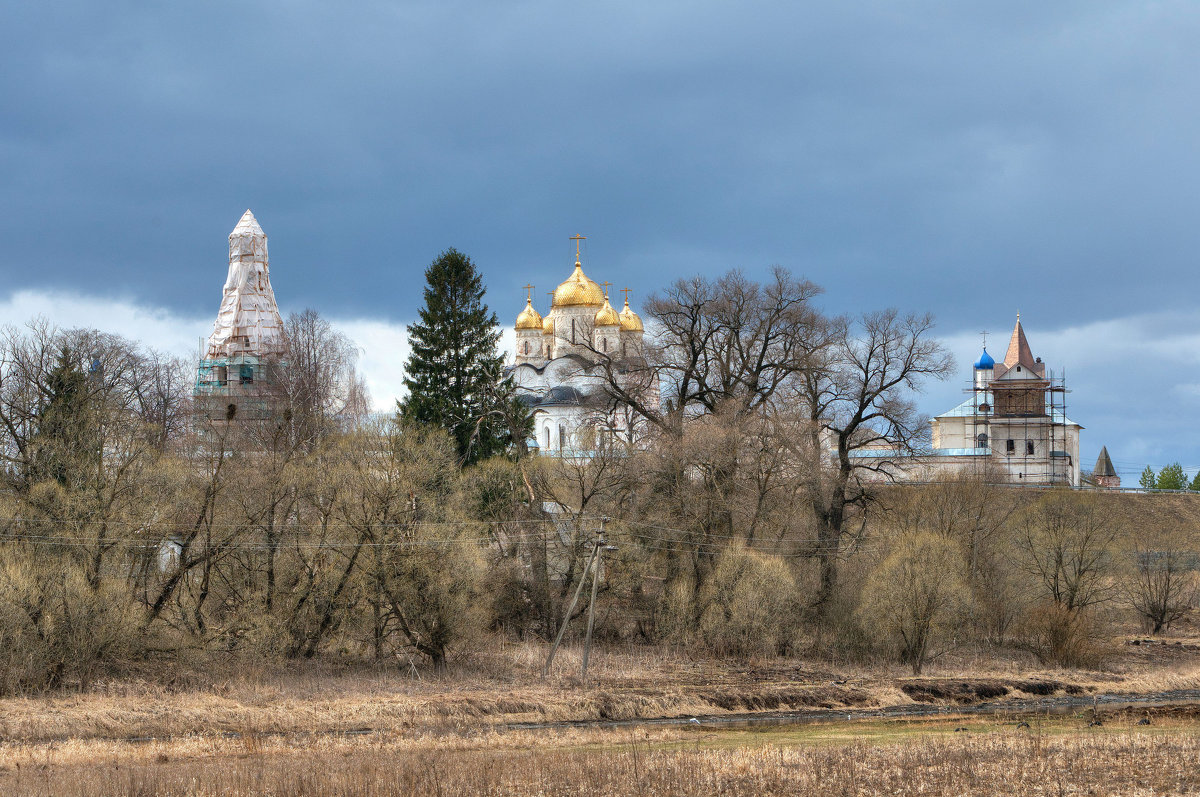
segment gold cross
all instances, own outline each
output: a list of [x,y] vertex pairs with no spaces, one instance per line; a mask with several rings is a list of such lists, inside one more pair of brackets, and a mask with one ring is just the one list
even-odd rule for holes
[[604,296],[607,301],[609,294],[609,289],[612,283],[606,281],[600,284],[604,287]]
[[526,284],[528,285],[523,286],[522,285],[523,289],[527,290],[527,302],[531,304],[532,290],[536,287],[531,284]]
[[580,244],[582,240],[586,240],[587,237],[577,234],[569,239],[576,242],[577,253],[576,251],[576,256],[577,262],[580,258]]
[[631,289],[627,287],[620,290],[624,295],[625,300],[625,304],[628,305],[628,299]]

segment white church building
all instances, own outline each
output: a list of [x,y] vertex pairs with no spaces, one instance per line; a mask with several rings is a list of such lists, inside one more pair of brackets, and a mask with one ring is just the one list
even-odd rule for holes
[[888,460],[888,472],[900,480],[931,481],[962,473],[971,473],[1016,484],[1080,486],[1082,477],[1079,456],[1081,426],[1066,415],[1066,380],[1048,370],[1040,357],[1034,357],[1018,315],[1004,358],[998,363],[985,349],[974,365],[965,401],[931,419],[932,451],[925,455],[899,457],[890,449],[858,451],[855,457]]
[[[533,307],[532,286],[528,286],[527,304],[515,321],[516,350],[513,364],[505,371],[517,387],[518,397],[531,409],[534,421],[534,441],[540,453],[561,456],[585,456],[606,438],[633,443],[638,434],[637,425],[630,410],[618,406],[606,389],[607,373],[630,374],[630,366],[642,361],[644,328],[640,317],[629,307],[627,288],[624,308],[619,312],[612,307],[606,290],[584,274],[577,245],[576,260],[571,275],[554,290],[550,309],[544,317]],[[656,391],[649,401],[656,404]]]

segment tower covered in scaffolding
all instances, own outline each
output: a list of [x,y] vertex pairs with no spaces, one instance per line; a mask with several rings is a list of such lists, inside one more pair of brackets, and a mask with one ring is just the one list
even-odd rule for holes
[[198,411],[213,421],[251,420],[269,416],[272,391],[277,385],[287,350],[287,340],[269,277],[267,237],[249,208],[230,234],[228,274],[213,331],[202,348],[194,394]]

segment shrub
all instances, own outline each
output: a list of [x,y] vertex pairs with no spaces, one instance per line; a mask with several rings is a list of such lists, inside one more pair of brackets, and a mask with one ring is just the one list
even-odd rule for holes
[[794,639],[798,609],[794,576],[782,559],[758,553],[739,544],[731,546],[720,555],[709,578],[702,586],[698,595],[699,621],[698,628],[700,639],[714,654],[740,657],[785,653]]
[[956,633],[971,601],[964,577],[965,564],[956,544],[941,536],[919,533],[900,538],[891,553],[871,573],[865,585],[858,613],[860,624],[868,633],[874,633],[877,644],[903,663],[910,665],[915,675],[919,674],[927,661],[954,646],[959,641]]
[[133,654],[139,637],[131,603],[119,588],[104,581],[95,589],[88,584],[81,569],[68,561],[37,561],[9,547],[0,559],[0,692],[8,694],[73,685],[86,687],[93,679],[119,666]]
[[1051,601],[1045,601],[1031,607],[1018,622],[1016,629],[1017,643],[1019,647],[1032,653],[1040,662],[1065,667],[1095,667],[1104,660],[1106,653],[1098,625],[1091,613],[1080,610],[1072,610]]

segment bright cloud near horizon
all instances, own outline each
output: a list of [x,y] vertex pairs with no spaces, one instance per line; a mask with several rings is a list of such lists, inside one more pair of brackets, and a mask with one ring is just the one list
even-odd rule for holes
[[270,236],[272,279],[283,312],[313,306],[357,340],[375,402],[384,407],[399,390],[407,324],[420,310],[424,267],[449,246],[471,255],[485,277],[490,307],[509,325],[531,282],[540,301],[571,270],[573,234],[582,233],[588,276],[633,290],[633,305],[680,278],[741,268],[758,280],[779,264],[824,286],[823,307],[836,314],[890,307],[934,314],[960,363],[960,374],[928,390],[921,407],[932,414],[958,403],[984,327],[1000,351],[1019,309],[1035,353],[1069,377],[1069,414],[1082,425],[1083,466],[1106,444],[1126,478],[1145,463],[1200,468],[1200,441],[1190,431],[1200,397],[1197,358],[1200,148],[1200,4],[1179,0],[988,0],[924,3],[673,0],[570,5],[543,0],[332,4],[251,0],[182,4],[62,2],[7,4],[0,35],[0,320],[20,324],[37,310],[65,325],[88,323],[187,354],[210,329],[226,271],[225,238],[248,206]]
[[[1085,468],[1090,467],[1102,444],[1109,447],[1115,466],[1126,483],[1133,484],[1146,464],[1162,467],[1161,451],[1169,450],[1178,433],[1178,426],[1163,426],[1154,412],[1140,418],[1125,412],[1124,397],[1112,390],[1113,361],[1125,362],[1120,376],[1153,395],[1163,395],[1162,407],[1172,408],[1180,426],[1200,408],[1200,311],[1190,315],[1134,316],[1057,329],[1025,326],[1033,349],[1057,374],[1065,370],[1068,383],[1068,415],[1085,426],[1082,448]],[[40,317],[61,328],[90,327],[123,335],[151,347],[187,358],[197,358],[200,340],[212,330],[212,320],[178,317],[160,308],[145,308],[129,300],[25,290],[0,301],[0,324],[19,325]],[[376,410],[389,411],[404,394],[404,365],[409,355],[406,324],[368,319],[329,319],[333,325],[357,344],[360,367]],[[963,400],[971,365],[980,348],[980,334],[965,330],[939,336],[958,361],[957,371],[946,381],[927,384],[919,404],[929,416],[949,409]],[[1007,345],[1009,330],[990,335],[989,349],[1000,359]],[[500,347],[509,360],[515,348],[513,328],[505,326]],[[1173,381],[1169,374],[1193,373],[1193,381]],[[1183,461],[1189,474],[1200,469],[1200,461]]]

